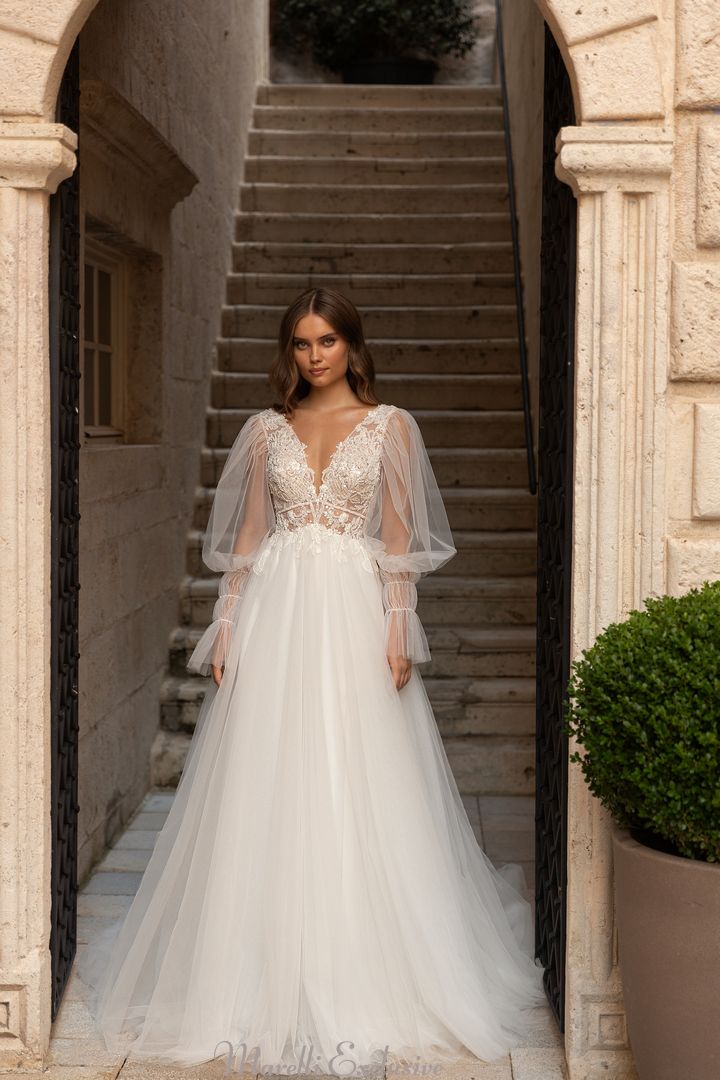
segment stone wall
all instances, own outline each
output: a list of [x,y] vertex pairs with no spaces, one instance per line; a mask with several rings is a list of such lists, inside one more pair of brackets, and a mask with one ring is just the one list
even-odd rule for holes
[[[101,0],[81,31],[82,114],[80,156],[82,210],[137,248],[151,270],[141,339],[154,344],[143,353],[136,350],[132,383],[152,399],[153,422],[133,444],[95,445],[85,439],[80,453],[80,768],[79,875],[81,880],[137,805],[148,786],[150,749],[158,722],[160,687],[167,662],[169,632],[177,624],[178,586],[184,571],[187,528],[199,473],[211,363],[231,252],[232,226],[256,82],[264,77],[267,32],[264,0],[229,7],[223,0],[207,0],[200,10],[168,0]],[[154,153],[174,162],[166,171],[186,186],[172,212],[158,190],[162,177],[149,166],[144,177],[136,159],[151,161]],[[113,140],[130,143],[129,153],[112,153]]]
[[715,3],[681,0],[676,11],[677,53],[675,124],[676,150],[672,182],[675,216],[672,249],[670,320],[670,364],[668,394],[668,468],[667,591],[677,595],[707,579],[720,579],[720,351],[718,347],[718,326],[720,319],[720,154],[720,42],[717,37],[718,13]]

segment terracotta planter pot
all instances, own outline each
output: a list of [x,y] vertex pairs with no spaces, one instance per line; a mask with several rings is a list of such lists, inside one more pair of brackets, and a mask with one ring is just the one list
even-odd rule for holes
[[640,1080],[719,1080],[720,1072],[720,865],[693,860],[658,851],[634,840],[626,829],[613,832],[614,880],[620,966],[629,1038]]

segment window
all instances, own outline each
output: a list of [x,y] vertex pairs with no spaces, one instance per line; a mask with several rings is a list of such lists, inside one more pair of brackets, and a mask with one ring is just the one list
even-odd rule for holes
[[124,420],[126,269],[122,253],[111,249],[86,235],[83,277],[82,320],[82,393],[84,434],[89,440],[101,439],[112,442],[122,442],[125,434]]

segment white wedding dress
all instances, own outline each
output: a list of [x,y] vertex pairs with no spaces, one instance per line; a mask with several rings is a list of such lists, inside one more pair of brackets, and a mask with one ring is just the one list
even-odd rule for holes
[[208,674],[211,661],[225,664],[220,687],[210,680],[175,799],[130,908],[106,957],[95,1003],[96,1019],[108,1047],[134,1058],[190,1065],[225,1056],[241,1072],[241,1055],[251,1072],[360,1074],[396,1061],[448,1063],[471,1054],[494,1061],[516,1045],[527,1029],[529,1010],[544,1001],[541,965],[534,960],[531,910],[516,864],[496,868],[476,842],[446,756],[421,676],[413,665],[409,682],[398,692],[386,656],[392,649],[418,663],[431,658],[416,608],[416,581],[456,554],[447,516],[417,423],[408,411],[383,403],[370,410],[336,449],[317,489],[304,445],[283,415],[270,408],[250,416],[235,440],[217,487],[202,551],[208,568],[223,572],[214,617],[189,659],[189,669]]

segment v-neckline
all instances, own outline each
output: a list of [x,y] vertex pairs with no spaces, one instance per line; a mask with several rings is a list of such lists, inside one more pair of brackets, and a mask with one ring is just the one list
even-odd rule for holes
[[327,474],[333,464],[339,450],[362,426],[372,414],[382,407],[382,403],[369,410],[339,442],[335,445],[327,465],[322,470],[320,476],[320,485],[316,489],[316,471],[309,465],[306,452],[308,444],[303,442],[283,412],[278,414],[286,424],[301,451],[304,464],[316,499],[320,497]]

